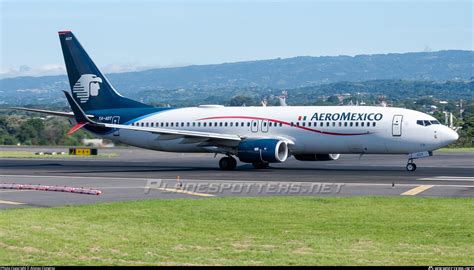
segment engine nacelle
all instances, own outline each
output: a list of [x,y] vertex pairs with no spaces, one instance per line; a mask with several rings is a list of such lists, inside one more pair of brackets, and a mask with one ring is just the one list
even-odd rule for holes
[[264,162],[270,163],[283,162],[287,160],[288,154],[288,146],[286,142],[280,140],[274,139],[257,139],[253,140],[246,140],[241,142],[238,147],[237,156],[241,162],[251,163]]
[[302,161],[325,161],[336,160],[340,158],[340,154],[303,154],[299,155],[294,155],[297,160]]

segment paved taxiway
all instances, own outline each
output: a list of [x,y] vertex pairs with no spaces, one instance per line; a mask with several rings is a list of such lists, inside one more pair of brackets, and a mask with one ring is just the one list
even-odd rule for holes
[[[111,152],[119,153],[117,158],[70,158],[0,159],[0,183],[34,184],[85,187],[102,190],[103,194],[99,196],[39,191],[0,190],[0,208],[29,207],[27,206],[46,207],[59,205],[160,198],[197,198],[217,196],[254,196],[287,195],[336,196],[372,195],[436,196],[451,197],[474,197],[474,153],[435,153],[435,156],[417,161],[418,168],[416,172],[405,171],[406,156],[367,155],[361,158],[357,155],[342,155],[341,160],[329,162],[302,162],[291,159],[282,164],[274,164],[270,169],[254,170],[251,165],[240,164],[235,171],[222,171],[218,169],[218,157],[208,154],[180,154],[156,152],[133,148],[115,148],[100,151],[104,153]],[[30,151],[52,151],[51,149],[31,148],[5,149],[1,150]],[[53,151],[65,151],[60,148]],[[145,188],[151,184],[151,189]],[[179,175],[180,181],[176,180]]]

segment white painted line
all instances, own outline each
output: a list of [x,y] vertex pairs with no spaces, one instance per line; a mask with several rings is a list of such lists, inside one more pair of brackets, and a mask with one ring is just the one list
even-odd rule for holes
[[[235,179],[228,180],[218,179],[182,179],[181,177],[181,181],[186,182],[217,182],[240,183],[278,183],[301,184],[309,184],[318,183],[316,184],[324,183],[343,184],[347,186],[391,186],[391,182],[395,182],[395,180],[388,183],[367,183],[344,183],[336,182],[318,181],[314,182],[288,181],[268,181],[264,180],[258,181],[241,180]],[[79,176],[62,176],[54,175],[50,176],[44,175],[0,175],[0,177],[5,177],[12,178],[16,177],[35,178],[77,179],[87,179],[91,180],[95,179],[108,180],[140,180],[145,181],[154,180],[171,181],[176,182],[176,178],[155,178],[151,177],[147,178],[114,177],[101,177]],[[469,188],[474,186],[468,185],[461,185],[444,184],[440,185],[434,185],[441,187],[465,187]],[[409,187],[414,186],[418,186],[421,184],[399,184],[395,183],[396,186],[405,186]],[[432,178],[421,178],[416,180],[421,180],[430,179]],[[103,187],[97,186],[97,188],[105,188]],[[457,180],[460,181],[467,181],[465,180]],[[435,180],[440,181],[439,178]]]
[[0,204],[16,205],[24,205],[25,203],[10,201],[0,200]]
[[21,192],[30,191],[32,190],[8,190],[10,189],[2,190],[0,188],[0,193],[16,192]]
[[415,188],[409,190],[401,194],[402,195],[407,195],[412,196],[416,195],[433,187],[433,185],[422,185]]
[[425,181],[470,181],[474,182],[474,177],[464,177],[446,176],[435,176],[437,177],[420,178],[416,180]]

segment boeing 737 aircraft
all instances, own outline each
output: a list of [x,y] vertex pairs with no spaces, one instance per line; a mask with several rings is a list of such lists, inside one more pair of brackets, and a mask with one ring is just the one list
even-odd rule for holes
[[416,171],[415,159],[431,156],[433,150],[449,145],[458,139],[458,133],[441,124],[432,116],[416,111],[401,108],[360,106],[296,106],[274,107],[226,107],[218,105],[204,105],[186,108],[157,108],[126,98],[119,94],[90,58],[71,31],[60,31],[59,35],[70,85],[71,93],[65,91],[66,97],[72,109],[72,113],[21,108],[17,109],[68,117],[74,125],[69,134],[81,128],[103,138],[137,147],[160,151],[177,152],[205,152],[225,155],[219,161],[220,168],[224,170],[234,170],[237,164],[236,158],[245,163],[251,163],[257,169],[266,168],[272,163],[282,163],[292,156],[301,161],[326,161],[339,159],[340,154],[408,154],[407,171]]

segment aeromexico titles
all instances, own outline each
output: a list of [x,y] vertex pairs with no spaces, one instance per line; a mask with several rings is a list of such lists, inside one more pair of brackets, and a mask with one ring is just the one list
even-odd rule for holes
[[416,168],[414,159],[431,156],[432,151],[452,143],[458,139],[458,133],[441,124],[431,116],[417,111],[400,108],[360,106],[312,106],[250,107],[226,107],[218,105],[202,105],[197,107],[179,108],[158,108],[126,98],[119,94],[93,62],[71,31],[60,31],[59,36],[72,93],[64,91],[73,112],[59,112],[24,108],[20,109],[70,118],[74,125],[69,134],[81,128],[101,137],[125,144],[158,151],[181,152],[206,152],[224,155],[219,162],[220,169],[233,170],[237,165],[237,159],[244,163],[251,163],[257,169],[266,168],[272,163],[284,162],[291,157],[304,161],[326,161],[339,159],[340,154],[408,154],[406,169],[413,172]]

